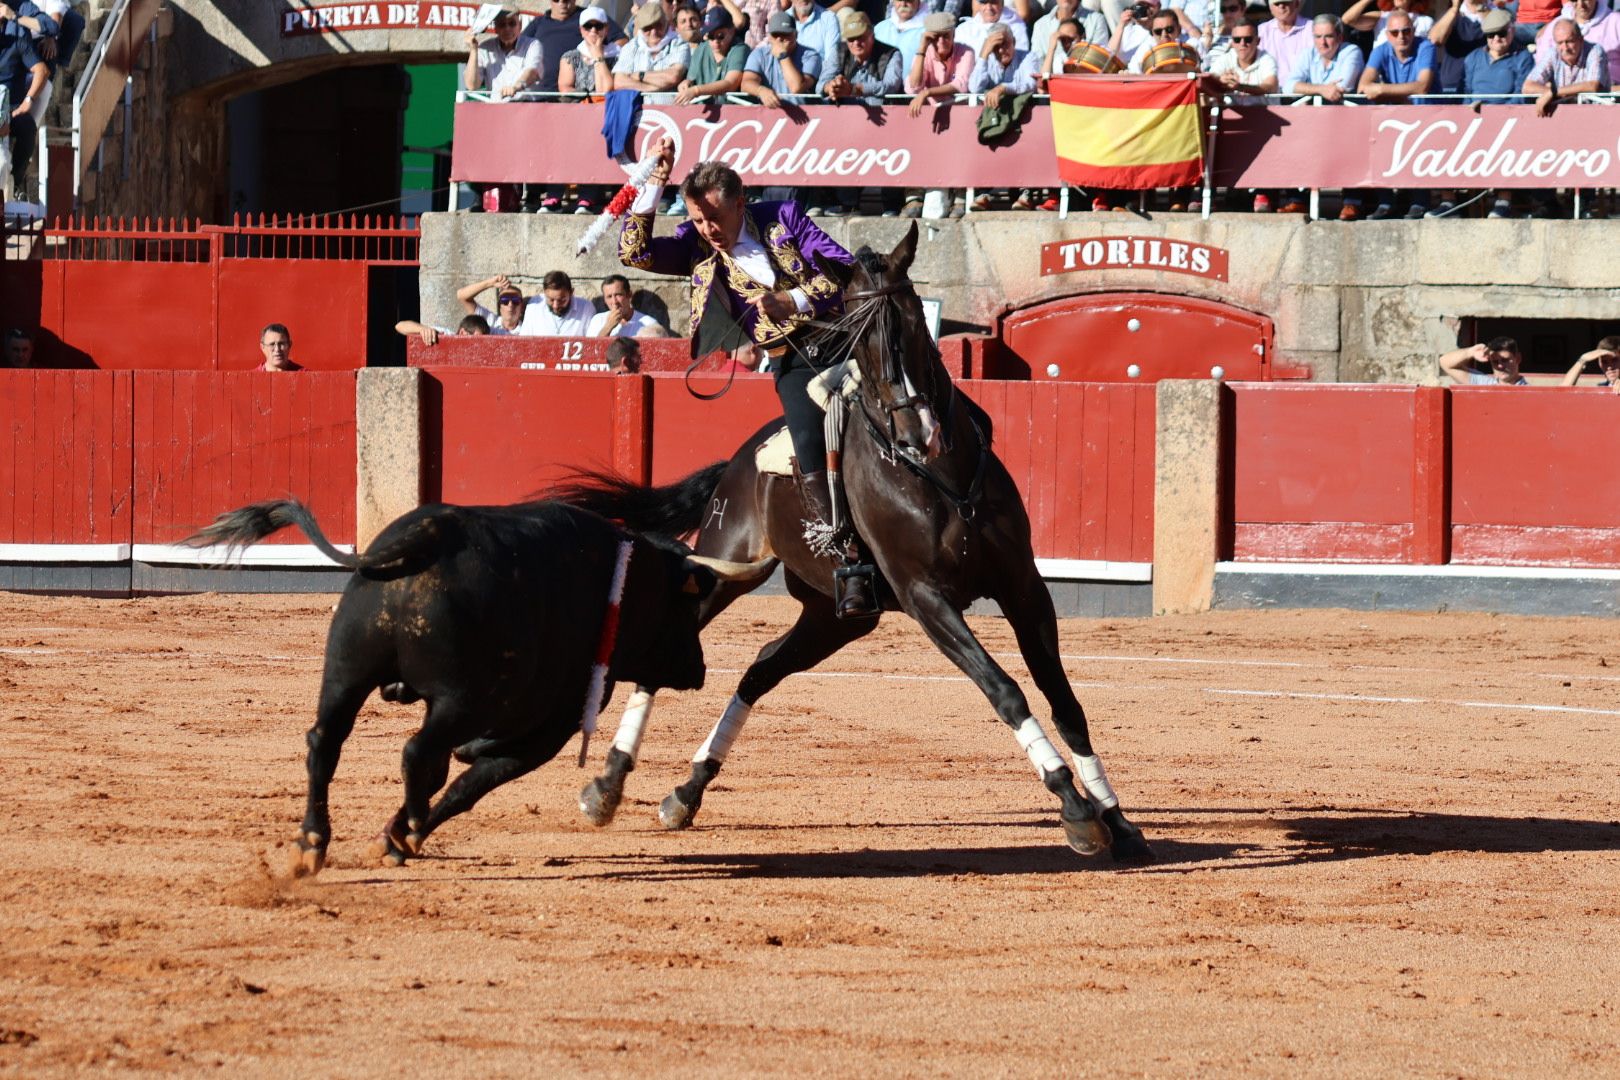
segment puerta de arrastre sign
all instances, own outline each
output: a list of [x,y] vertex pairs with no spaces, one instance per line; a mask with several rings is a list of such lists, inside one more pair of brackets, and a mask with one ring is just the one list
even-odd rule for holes
[[[282,13],[280,31],[282,37],[347,30],[371,30],[412,29],[465,31],[473,22],[481,5],[444,2],[387,2],[368,0],[368,2],[312,5],[294,4]],[[534,16],[522,15],[524,21]]]
[[1191,275],[1224,281],[1228,279],[1229,252],[1225,249],[1159,237],[1118,236],[1075,239],[1044,244],[1041,250],[1041,275],[1048,275],[1089,270],[1157,270]]

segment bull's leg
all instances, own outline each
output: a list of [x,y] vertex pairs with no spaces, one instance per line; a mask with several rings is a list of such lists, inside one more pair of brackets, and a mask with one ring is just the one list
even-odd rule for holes
[[405,800],[402,807],[378,838],[374,852],[382,859],[395,865],[402,865],[408,854],[420,854],[432,798],[444,785],[448,776],[452,748],[471,725],[465,723],[466,709],[447,697],[430,701],[426,719],[421,729],[406,742],[400,758]]
[[580,810],[593,825],[604,826],[611,822],[621,801],[626,777],[634,769],[647,719],[651,710],[654,691],[638,685],[629,697],[616,734],[607,756],[604,772],[586,785],[580,796]]
[[1030,713],[1028,702],[1021,690],[984,649],[955,607],[933,588],[921,581],[900,592],[901,605],[922,627],[934,644],[982,690],[999,716],[1013,731],[1044,785],[1060,799],[1062,820],[1068,845],[1082,855],[1096,854],[1111,840],[1093,805],[1076,789],[1073,774]]
[[668,829],[681,829],[690,825],[700,807],[705,789],[714,780],[755,703],[788,676],[808,669],[869,632],[879,623],[877,619],[841,620],[836,617],[831,600],[803,586],[794,588],[798,579],[789,574],[789,588],[804,604],[794,626],[779,638],[764,647],[744,675],[718,723],[694,756],[690,778],[664,799],[659,810],[660,821]]
[[535,732],[527,737],[503,741],[494,749],[477,758],[472,765],[455,779],[431,808],[421,833],[423,840],[449,819],[469,810],[486,794],[498,786],[528,773],[554,758],[578,728],[564,728]]
[[1091,744],[1086,716],[1074,693],[1060,660],[1055,615],[1049,593],[1031,565],[1027,579],[1020,588],[1008,588],[998,600],[1015,633],[1019,647],[1038,689],[1051,706],[1054,725],[1069,748],[1083,789],[1112,835],[1111,853],[1117,862],[1152,862],[1153,854],[1140,829],[1128,820]]
[[371,685],[346,685],[328,676],[323,681],[315,725],[306,734],[308,787],[305,814],[298,839],[299,859],[293,871],[299,875],[318,873],[324,865],[331,834],[328,801],[330,784],[339,760],[343,744],[351,732],[358,712],[370,691]]

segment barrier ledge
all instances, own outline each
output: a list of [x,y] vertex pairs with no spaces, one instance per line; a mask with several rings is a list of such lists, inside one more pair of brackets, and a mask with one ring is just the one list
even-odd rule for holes
[[1620,617],[1620,570],[1446,565],[1424,566],[1373,564],[1306,564],[1221,562],[1215,568],[1211,607],[1228,610],[1330,608],[1369,611],[1445,612],[1464,611],[1522,615]]
[[23,563],[76,563],[95,564],[128,562],[131,557],[131,543],[94,544],[3,543],[0,547],[0,562]]
[[[256,544],[233,551],[225,546],[219,545],[197,548],[180,545],[152,544],[133,544],[131,556],[134,561],[157,565],[196,566],[217,568],[236,567],[310,567],[333,568],[337,565],[328,556],[312,545],[302,544]],[[335,544],[336,548],[346,554],[353,554],[353,545]]]

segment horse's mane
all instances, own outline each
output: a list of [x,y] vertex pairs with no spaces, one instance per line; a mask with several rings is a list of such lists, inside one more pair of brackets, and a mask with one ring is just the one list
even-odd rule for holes
[[869,246],[863,245],[854,254],[855,261],[871,275],[887,274],[889,269],[888,262],[886,256],[873,250]]

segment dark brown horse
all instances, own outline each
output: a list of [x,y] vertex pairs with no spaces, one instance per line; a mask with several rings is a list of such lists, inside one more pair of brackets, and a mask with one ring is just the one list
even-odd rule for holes
[[[1134,862],[1152,858],[1141,831],[1126,819],[1091,745],[1085,716],[1060,663],[1053,604],[1033,558],[1027,514],[1014,482],[990,448],[987,417],[954,386],[926,329],[922,306],[907,276],[917,245],[916,225],[887,258],[862,250],[845,294],[846,311],[823,337],[841,336],[861,376],[844,439],[843,476],[853,521],[881,573],[878,592],[885,610],[904,610],[987,696],[1000,719],[1013,729],[1045,786],[1059,798],[1066,840],[1080,854],[1092,854],[1111,843],[1114,858]],[[787,676],[806,670],[873,630],[878,619],[839,620],[832,605],[834,561],[807,548],[802,520],[805,513],[793,478],[758,471],[755,450],[783,424],[778,419],[751,437],[725,466],[712,466],[667,488],[648,488],[596,475],[555,494],[641,531],[680,533],[698,529],[697,553],[738,562],[780,561],[789,591],[803,606],[793,627],[761,650],[710,736],[695,754],[690,778],[662,801],[660,818],[669,829],[689,826],[752,706]],[[995,600],[1014,629],[1021,652],[1080,774],[1080,783],[1033,718],[1025,694],[976,639],[961,613],[981,596]],[[580,808],[599,825],[612,819],[637,752],[652,696],[640,688],[631,698],[603,774],[584,788]],[[720,584],[699,615],[707,620],[767,579],[773,563],[755,580]]]

